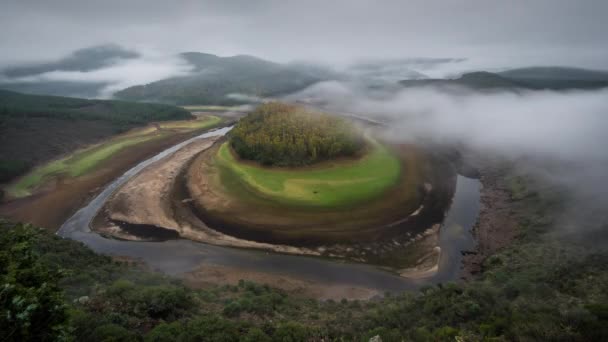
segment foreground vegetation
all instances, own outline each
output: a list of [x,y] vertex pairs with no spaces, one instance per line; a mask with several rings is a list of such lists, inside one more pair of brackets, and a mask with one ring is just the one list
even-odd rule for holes
[[[233,285],[200,289],[187,288],[178,281],[97,255],[79,243],[59,238],[37,228],[0,222],[0,330],[5,341],[86,340],[91,341],[279,341],[336,340],[366,341],[377,335],[386,341],[606,341],[608,337],[608,253],[604,247],[591,247],[585,239],[560,238],[551,233],[556,225],[552,218],[564,208],[564,193],[552,188],[541,187],[529,178],[511,175],[504,180],[512,186],[514,216],[519,219],[520,236],[513,245],[485,261],[483,274],[477,279],[466,283],[449,283],[423,287],[419,292],[393,295],[374,301],[315,301],[274,289],[269,286],[243,281]],[[595,234],[595,242],[606,236]]]
[[13,197],[22,197],[30,195],[32,191],[53,177],[79,177],[92,171],[103,162],[108,160],[117,153],[129,147],[156,139],[161,139],[177,132],[205,129],[221,123],[221,118],[214,116],[205,116],[197,120],[181,121],[172,121],[156,124],[156,126],[132,131],[99,144],[75,152],[61,159],[56,160],[36,168],[7,188],[8,194]]
[[281,166],[299,166],[312,164],[320,161],[333,159],[339,157],[353,157],[362,150],[365,144],[365,140],[360,132],[356,129],[346,120],[321,113],[308,111],[301,107],[275,102],[261,105],[254,111],[238,122],[229,134],[230,143],[235,152],[243,159],[252,160],[266,165]]
[[365,156],[357,160],[331,163],[326,163],[317,167],[300,169],[278,168],[267,168],[241,162],[235,158],[228,143],[224,143],[219,149],[216,159],[222,173],[224,182],[237,182],[247,189],[265,198],[285,204],[313,206],[333,207],[349,205],[373,198],[384,193],[387,189],[396,184],[400,176],[400,162],[387,148],[378,143],[374,142]]

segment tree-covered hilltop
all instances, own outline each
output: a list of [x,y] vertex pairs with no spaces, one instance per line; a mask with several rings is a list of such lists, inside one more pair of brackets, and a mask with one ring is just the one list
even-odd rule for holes
[[230,142],[233,149],[241,158],[256,161],[265,165],[282,166],[300,166],[339,157],[356,155],[365,145],[365,141],[361,133],[353,127],[351,123],[343,119],[317,112],[313,112],[297,106],[276,102],[272,102],[260,106],[253,112],[239,122],[230,133]]

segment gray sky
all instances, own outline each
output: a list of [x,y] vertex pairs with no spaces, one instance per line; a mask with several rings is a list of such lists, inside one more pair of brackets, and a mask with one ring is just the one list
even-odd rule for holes
[[2,0],[0,7],[0,45],[2,49],[0,63],[56,58],[79,48],[106,43],[116,43],[127,47],[167,54],[184,51],[200,51],[222,55],[249,54],[277,61],[312,60],[339,63],[365,58],[426,57],[465,57],[481,67],[516,66],[538,64],[573,65],[608,69],[608,0],[517,0],[503,1],[481,0],[340,0],[336,1],[242,0],[207,1],[115,0],[94,1],[76,0]]

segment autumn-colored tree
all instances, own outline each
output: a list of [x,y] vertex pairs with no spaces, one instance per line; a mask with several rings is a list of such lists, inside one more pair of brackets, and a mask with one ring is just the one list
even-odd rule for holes
[[314,112],[298,106],[276,102],[270,102],[262,105],[239,122],[230,133],[230,143],[235,152],[244,159],[257,161],[265,165],[286,166],[296,166],[307,165],[341,156],[352,156],[361,150],[365,143],[363,136],[351,123],[343,119],[323,113]]

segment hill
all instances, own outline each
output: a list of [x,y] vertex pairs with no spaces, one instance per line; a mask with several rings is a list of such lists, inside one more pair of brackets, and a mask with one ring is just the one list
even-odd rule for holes
[[0,89],[6,89],[30,94],[63,96],[96,97],[99,93],[109,83],[98,81],[62,81],[45,79],[43,75],[56,72],[88,72],[103,69],[121,60],[137,58],[139,54],[116,45],[108,44],[78,50],[63,58],[46,62],[31,63],[7,67],[0,71]]
[[194,67],[193,74],[186,76],[169,78],[148,84],[131,87],[115,93],[115,98],[128,100],[169,103],[183,105],[194,104],[227,105],[239,104],[245,102],[237,94],[252,96],[272,96],[296,91],[321,80],[317,72],[308,72],[306,68],[295,65],[284,65],[263,60],[255,57],[243,55],[228,57],[220,57],[210,54],[195,52],[187,52],[179,55]]
[[353,156],[364,147],[364,140],[361,134],[348,122],[343,119],[321,113],[311,112],[297,106],[279,103],[269,103],[260,106],[246,117],[240,120],[230,133],[230,143],[235,152],[242,158],[259,162],[266,165],[287,166],[298,166],[311,164],[320,161],[343,156]]
[[437,79],[403,80],[398,83],[407,87],[430,86],[462,86],[474,89],[482,90],[486,89],[529,89],[536,90],[547,89],[556,90],[579,89],[595,89],[608,87],[608,72],[571,68],[547,67],[534,67],[530,68],[513,69],[498,73],[494,73],[482,71],[476,72],[466,73],[458,78],[452,79]]
[[89,100],[63,97],[28,95],[0,89],[0,182],[3,182],[26,171],[32,165],[49,160],[88,144],[90,144],[138,125],[156,121],[187,119],[191,118],[191,113],[181,108],[159,104],[144,104],[105,100]]

